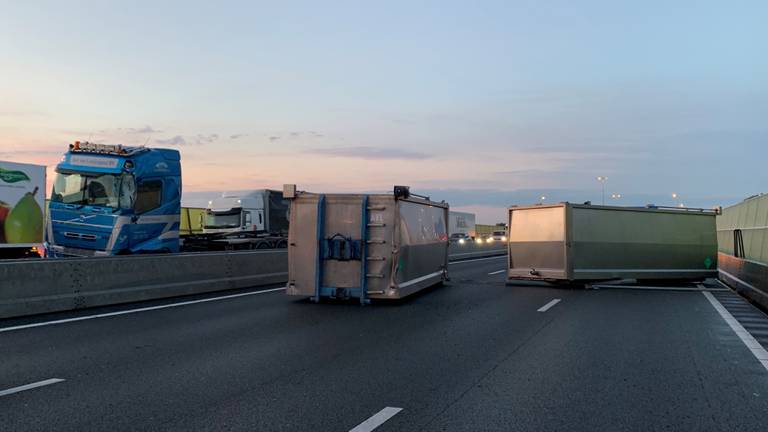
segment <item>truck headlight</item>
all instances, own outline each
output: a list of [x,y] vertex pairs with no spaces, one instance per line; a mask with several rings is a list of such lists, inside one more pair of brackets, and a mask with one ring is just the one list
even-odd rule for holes
[[501,239],[501,241],[505,242],[507,241],[507,237],[506,236],[502,236]]
[[495,240],[491,237],[490,237],[486,240],[487,243],[491,243]]
[[460,244],[464,244],[465,242],[465,240],[463,239],[459,239],[458,242]]

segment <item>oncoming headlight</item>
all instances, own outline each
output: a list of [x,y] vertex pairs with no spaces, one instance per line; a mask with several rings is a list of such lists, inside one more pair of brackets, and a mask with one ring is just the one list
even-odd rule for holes
[[501,241],[505,242],[507,241],[507,237],[506,236],[502,236],[501,239]]
[[463,244],[465,243],[465,239],[461,238],[463,239],[459,239],[458,242],[459,244]]

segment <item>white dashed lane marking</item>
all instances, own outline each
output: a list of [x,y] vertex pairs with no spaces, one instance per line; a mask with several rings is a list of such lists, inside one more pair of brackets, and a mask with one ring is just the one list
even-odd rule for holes
[[545,312],[557,304],[562,300],[560,299],[554,299],[537,310],[539,312]]
[[372,431],[380,426],[395,415],[402,411],[402,408],[392,407],[386,407],[363,422],[354,428],[349,431],[352,432],[368,432]]
[[0,391],[0,397],[9,395],[41,387],[58,383],[65,381],[64,379],[54,378],[12,388]]

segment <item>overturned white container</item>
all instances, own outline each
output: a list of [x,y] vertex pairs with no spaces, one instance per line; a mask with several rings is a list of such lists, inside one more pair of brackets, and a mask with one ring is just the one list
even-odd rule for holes
[[291,199],[288,255],[289,259],[289,279],[286,291],[288,295],[310,297],[317,302],[323,297],[344,298],[355,297],[365,304],[370,299],[398,299],[446,280],[448,276],[448,204],[413,195],[405,187],[396,187],[395,194],[322,194],[287,191],[286,198]]

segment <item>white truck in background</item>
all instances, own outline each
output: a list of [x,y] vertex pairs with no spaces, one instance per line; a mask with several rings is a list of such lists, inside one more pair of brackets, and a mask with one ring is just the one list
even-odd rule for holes
[[475,214],[471,213],[454,211],[449,211],[448,230],[450,241],[461,243],[472,241],[476,238],[476,231]]
[[225,193],[220,197],[210,200],[202,216],[203,235],[183,236],[182,251],[231,250],[283,248],[287,247],[288,219],[289,203],[283,199],[282,191],[261,189],[245,193],[235,194]]
[[39,257],[43,248],[43,238],[45,223],[45,206],[46,166],[0,161],[0,259]]

